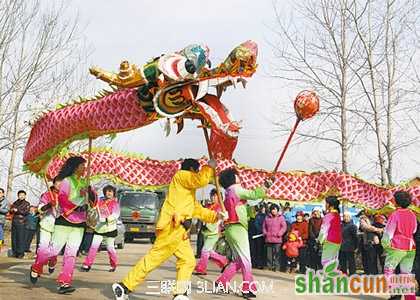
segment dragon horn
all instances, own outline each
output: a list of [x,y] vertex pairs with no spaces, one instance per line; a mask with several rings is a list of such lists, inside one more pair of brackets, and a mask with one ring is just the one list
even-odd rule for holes
[[170,120],[171,119],[167,118],[165,124],[164,128],[165,136],[167,137],[169,136],[171,131]]
[[176,124],[177,122],[177,134],[178,134],[183,130],[184,126],[184,119],[182,118],[178,119],[177,118]]

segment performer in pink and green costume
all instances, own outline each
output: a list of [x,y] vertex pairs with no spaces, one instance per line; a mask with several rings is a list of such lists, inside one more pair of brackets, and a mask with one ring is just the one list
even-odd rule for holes
[[[84,172],[86,160],[81,157],[71,157],[65,163],[57,176],[57,180],[61,181],[58,199],[60,210],[60,214],[55,221],[55,226],[50,247],[50,257],[57,256],[65,244],[65,251],[63,261],[63,266],[57,280],[59,284],[58,291],[61,294],[74,292],[75,288],[71,286],[76,259],[77,252],[81,243],[85,227],[86,227],[87,197],[91,201],[95,201],[95,194],[88,186],[87,182],[81,177]],[[30,275],[32,283],[36,282],[37,273],[33,270],[40,269],[48,263],[49,257],[42,257],[32,271]]]
[[266,193],[264,188],[257,188],[253,190],[247,190],[241,187],[239,177],[235,169],[228,169],[220,173],[219,180],[225,191],[225,199],[224,203],[228,214],[228,219],[225,223],[225,237],[233,253],[234,260],[228,265],[224,271],[216,280],[217,285],[222,284],[226,290],[227,285],[239,269],[242,273],[243,279],[242,290],[243,296],[247,298],[254,298],[256,290],[252,273],[252,269],[249,243],[248,236],[248,217],[247,200],[254,200],[266,198]]
[[[417,228],[417,223],[416,216],[408,207],[411,203],[411,196],[406,192],[401,191],[395,193],[394,197],[397,207],[397,209],[389,216],[382,240],[382,244],[385,250],[386,254],[384,273],[387,276],[392,276],[394,273],[397,266],[400,265],[401,274],[410,274],[413,266],[416,250],[414,238],[414,234]],[[416,299],[416,297],[413,293],[412,295],[405,295],[405,299]],[[392,296],[398,298],[400,296]]]
[[326,198],[326,209],[327,213],[323,219],[318,239],[322,247],[322,251],[321,262],[323,267],[327,266],[334,261],[338,261],[338,256],[341,245],[342,240],[341,225],[341,221],[339,211],[339,207],[340,203],[336,196],[330,196]]
[[[228,262],[226,257],[218,253],[214,249],[216,244],[220,236],[221,220],[216,223],[212,224],[205,224],[205,228],[202,232],[204,236],[204,244],[201,253],[200,259],[195,269],[196,275],[207,275],[207,267],[210,258],[213,261],[221,268],[225,267]],[[215,189],[213,189],[210,194],[210,198],[213,202],[208,208],[218,213],[221,212],[221,209],[217,199],[217,193]]]
[[[58,216],[58,197],[60,185],[61,182],[55,179],[54,178],[53,185],[50,190],[41,195],[40,204],[39,202],[38,209],[41,213],[40,229],[39,246],[37,252],[35,263],[32,265],[32,269],[38,276],[42,276],[43,270],[42,266],[40,263],[41,260],[45,260],[48,256],[49,260],[48,264],[49,268],[49,273],[53,273],[57,260],[57,256],[51,257],[50,252],[50,244],[55,227],[55,221]],[[34,277],[35,279],[38,277]]]
[[82,267],[82,271],[89,271],[95,259],[98,250],[102,241],[105,241],[111,267],[110,272],[115,272],[117,265],[117,254],[115,248],[114,242],[117,235],[117,223],[120,213],[120,209],[118,201],[115,197],[116,191],[115,187],[108,185],[103,188],[104,199],[103,198],[96,202],[95,207],[98,211],[100,220],[94,229],[94,237],[90,248]]

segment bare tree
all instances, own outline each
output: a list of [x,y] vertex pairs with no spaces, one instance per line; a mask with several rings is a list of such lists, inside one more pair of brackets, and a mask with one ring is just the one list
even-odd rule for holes
[[[293,22],[286,24],[284,15],[276,12],[278,44],[272,44],[279,62],[275,67],[274,76],[286,82],[293,82],[304,88],[313,88],[319,93],[322,100],[320,118],[310,121],[315,125],[305,131],[298,132],[301,142],[324,142],[336,144],[341,157],[341,170],[348,173],[350,164],[349,152],[351,148],[359,149],[358,161],[364,160],[363,165],[377,173],[382,184],[392,184],[395,176],[394,166],[395,160],[402,157],[400,153],[419,143],[418,135],[413,135],[419,115],[418,105],[413,105],[413,95],[418,93],[418,75],[414,57],[419,46],[418,23],[418,0],[399,1],[359,0],[318,1],[307,0],[294,7]],[[282,125],[283,120],[275,124],[280,132],[287,131]],[[375,156],[370,152],[374,148]]]
[[79,18],[66,18],[66,7],[62,1],[46,4],[36,0],[5,0],[4,9],[0,10],[0,27],[5,29],[0,35],[0,70],[1,74],[0,85],[0,122],[2,130],[0,132],[0,151],[8,153],[10,157],[7,173],[7,194],[10,199],[13,181],[17,175],[22,175],[22,172],[16,172],[17,163],[30,131],[29,120],[32,112],[38,112],[53,105],[58,101],[80,89],[80,83],[86,80],[74,80],[81,66],[85,66],[87,52],[84,52],[83,41],[80,36]]
[[[378,45],[382,35],[382,26],[376,26],[372,24],[372,8],[371,1],[366,1],[365,6],[359,9],[358,5],[354,5],[353,9],[349,10],[353,18],[353,24],[361,45],[361,50],[360,54],[363,59],[360,61],[360,65],[353,71],[359,80],[361,86],[370,106],[373,117],[373,122],[368,121],[366,124],[370,124],[375,134],[378,160],[378,162],[380,169],[380,179],[382,184],[385,184],[385,161],[383,157],[382,144],[382,127],[380,126],[379,99],[379,91],[376,75],[377,77],[376,66],[381,63],[382,56],[378,58],[375,54],[376,46]],[[374,29],[379,28],[378,31]]]
[[[360,105],[364,110],[358,112],[364,116],[367,126],[375,136],[377,151],[377,162],[380,172],[380,179],[382,184],[393,184],[393,167],[395,155],[403,149],[413,145],[417,137],[404,136],[404,131],[408,129],[407,116],[412,107],[409,89],[413,58],[416,50],[415,41],[416,7],[418,3],[412,0],[404,1],[386,0],[388,1],[365,1],[350,12],[353,19],[352,25],[359,38],[361,47],[359,67],[352,68],[359,80],[360,85],[369,106]],[[398,133],[398,139],[393,138]]]
[[[337,145],[341,158],[341,171],[349,172],[349,150],[362,130],[349,130],[350,122],[353,129],[357,125],[354,118],[349,115],[357,97],[352,92],[356,83],[355,76],[350,71],[349,65],[355,60],[355,44],[356,36],[348,31],[350,18],[348,10],[354,5],[354,1],[350,0],[337,1],[331,0],[311,0],[304,2],[295,9],[299,16],[292,16],[299,24],[292,22],[286,24],[284,16],[276,10],[276,19],[278,27],[274,30],[278,37],[278,43],[273,45],[278,63],[275,68],[273,76],[280,79],[296,83],[303,88],[312,88],[322,97],[322,108],[316,130],[297,132],[301,142],[312,142],[316,140]],[[288,130],[281,127],[283,120],[275,124],[281,130]]]
[[[419,8],[417,1],[403,1],[387,0],[387,7],[385,17],[385,44],[386,78],[382,82],[383,87],[386,88],[385,110],[386,118],[386,128],[387,132],[385,145],[384,145],[387,157],[387,168],[386,168],[388,183],[392,185],[394,174],[394,157],[401,149],[412,145],[419,141],[415,132],[410,130],[410,136],[406,139],[393,139],[397,136],[401,137],[405,130],[410,128],[409,118],[410,112],[413,107],[412,103],[415,102],[411,96],[410,90],[413,85],[413,72],[415,68],[413,64],[419,43],[417,39],[418,30],[416,27],[418,20],[417,12]],[[397,114],[400,121],[396,124]],[[408,128],[403,125],[407,124]]]

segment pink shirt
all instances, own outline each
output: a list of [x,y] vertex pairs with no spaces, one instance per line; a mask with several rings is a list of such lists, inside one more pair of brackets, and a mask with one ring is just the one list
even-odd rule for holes
[[414,240],[413,236],[416,231],[417,227],[417,223],[415,214],[411,210],[402,208],[397,208],[389,217],[387,224],[384,231],[384,237],[387,241],[391,241],[391,247],[396,249],[403,250],[412,250],[416,249]]
[[79,210],[78,207],[83,205],[85,200],[85,192],[84,190],[87,186],[84,181],[80,179],[76,179],[73,175],[64,179],[61,184],[58,197],[58,201],[61,213],[61,216],[65,218],[69,222],[77,224],[84,223],[86,220],[86,210]]
[[242,223],[247,222],[247,220],[241,220],[241,218],[245,217],[238,214],[238,208],[242,206],[247,204],[247,200],[252,200],[261,199],[265,198],[265,191],[260,188],[256,188],[252,190],[243,189],[240,184],[234,184],[227,188],[225,192],[225,197],[224,204],[228,214],[228,220],[225,222],[230,224],[237,223]]
[[322,244],[325,240],[326,241],[336,244],[341,244],[342,240],[341,222],[339,213],[334,211],[335,212],[330,212],[326,214],[326,215],[323,219],[320,231],[319,238],[319,239]]
[[118,218],[120,214],[120,209],[118,201],[116,198],[112,198],[114,199],[101,199],[96,203],[101,218],[107,218],[111,217],[117,219],[119,219]]
[[264,219],[263,226],[263,235],[264,233],[266,243],[282,243],[283,236],[287,230],[287,225],[283,215],[280,215],[274,216],[270,214]]

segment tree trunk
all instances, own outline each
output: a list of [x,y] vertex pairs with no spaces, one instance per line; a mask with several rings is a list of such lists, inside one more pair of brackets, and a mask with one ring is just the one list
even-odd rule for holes
[[388,95],[388,101],[387,124],[387,144],[386,148],[387,160],[387,166],[386,170],[388,182],[388,184],[393,184],[393,163],[392,142],[392,131],[391,108],[392,110],[390,99],[391,101],[389,94]]
[[346,108],[342,109],[341,118],[341,138],[342,142],[341,147],[341,152],[342,170],[343,172],[348,173],[348,149],[347,128],[347,117],[345,109]]
[[[387,2],[386,22],[385,35],[385,55],[387,71],[387,109],[386,113],[387,133],[386,149],[387,161],[387,167],[386,171],[387,175],[388,183],[391,184],[393,183],[393,144],[392,135],[393,131],[392,124],[393,98],[394,88],[395,60],[395,44],[394,44],[396,37],[389,35],[392,34],[390,29],[391,23],[390,25],[391,4],[389,0]],[[392,54],[393,62],[390,61],[390,55]],[[392,43],[391,50],[389,45],[390,41]]]
[[370,58],[369,60],[370,68],[370,77],[372,86],[373,110],[374,124],[376,141],[378,161],[380,170],[380,179],[382,185],[386,184],[386,180],[385,161],[383,157],[382,149],[381,145],[382,141],[381,134],[381,129],[379,120],[378,109],[377,88],[375,82],[374,72],[373,67],[371,53],[369,54]]
[[15,112],[13,123],[13,130],[11,140],[12,138],[12,144],[11,153],[8,170],[7,183],[7,189],[6,193],[8,201],[11,202],[13,201],[12,196],[13,198],[13,193],[12,195],[13,190],[14,170],[17,152],[17,141],[19,129],[18,124],[18,113],[19,115],[18,108],[17,108]]
[[347,61],[347,57],[348,55],[346,47],[346,18],[347,2],[341,8],[341,114],[340,118],[341,122],[341,151],[342,171],[348,174],[348,143],[347,120],[347,72],[348,68]]
[[375,133],[377,148],[378,164],[379,162],[381,184],[384,185],[386,181],[385,162],[383,157],[382,148],[381,127],[380,127],[378,107],[378,99],[376,82],[375,73],[375,69],[373,61],[372,36],[371,14],[372,12],[370,2],[369,4],[368,20],[369,36],[369,40],[367,52],[367,58],[369,69],[369,75],[371,84],[373,103],[371,102],[373,112]]

